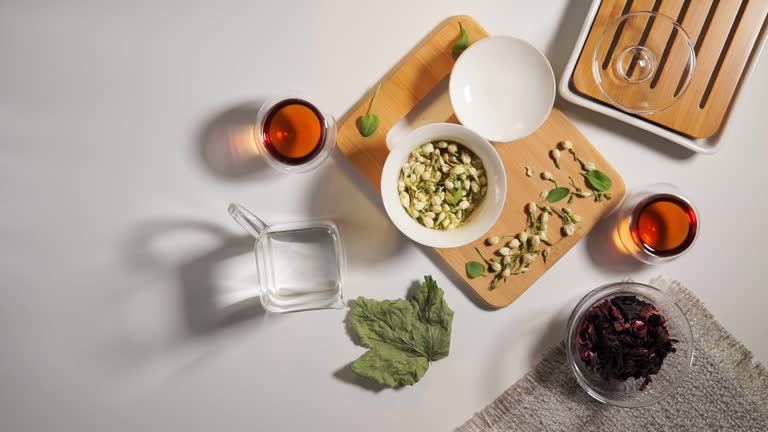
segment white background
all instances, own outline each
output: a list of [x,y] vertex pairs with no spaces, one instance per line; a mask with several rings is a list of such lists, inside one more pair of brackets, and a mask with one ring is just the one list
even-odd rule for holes
[[[597,114],[556,102],[633,186],[664,180],[679,185],[698,205],[704,224],[696,248],[675,263],[645,268],[615,254],[608,241],[612,220],[605,221],[512,305],[499,311],[484,311],[422,250],[404,239],[387,220],[370,186],[340,157],[308,175],[291,176],[274,173],[258,160],[232,160],[230,150],[244,139],[243,128],[252,117],[252,104],[285,89],[298,88],[311,100],[339,117],[443,18],[462,12],[473,16],[492,33],[526,38],[547,53],[559,78],[586,13],[589,1],[232,1],[4,1],[0,2],[0,234],[0,431],[104,431],[447,430],[461,424],[525,373],[564,335],[564,321],[578,298],[596,286],[630,276],[644,282],[657,275],[679,279],[702,298],[718,318],[763,361],[768,361],[765,224],[768,171],[767,119],[768,65],[763,57],[726,132],[722,152],[713,156],[696,156],[671,143]],[[434,364],[416,387],[375,392],[360,385],[345,367],[365,350],[352,344],[343,326],[344,310],[322,311],[276,316],[250,311],[213,326],[217,311],[207,300],[214,289],[248,277],[235,271],[251,270],[248,241],[224,210],[230,201],[241,202],[267,221],[281,222],[331,216],[340,224],[350,257],[346,297],[397,298],[426,273],[436,276],[455,315],[451,356]]]

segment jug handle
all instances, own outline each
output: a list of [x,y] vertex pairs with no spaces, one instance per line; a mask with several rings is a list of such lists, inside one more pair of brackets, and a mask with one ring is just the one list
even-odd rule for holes
[[267,227],[266,223],[261,220],[248,210],[239,204],[231,203],[228,207],[228,212],[233,219],[244,229],[255,238],[260,237],[262,233]]

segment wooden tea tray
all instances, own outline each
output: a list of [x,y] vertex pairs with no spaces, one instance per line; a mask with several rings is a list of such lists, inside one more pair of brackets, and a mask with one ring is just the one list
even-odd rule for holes
[[[494,290],[489,290],[490,277],[469,279],[465,275],[465,263],[470,260],[479,260],[474,248],[479,247],[490,255],[493,249],[483,247],[483,238],[463,247],[434,250],[488,306],[499,308],[509,305],[515,300],[592,228],[598,220],[618,205],[625,192],[625,187],[620,175],[558,109],[554,109],[542,127],[529,137],[510,143],[498,143],[494,145],[501,157],[507,171],[508,185],[505,207],[499,219],[488,235],[522,232],[526,225],[524,206],[529,201],[540,201],[539,193],[553,185],[537,177],[542,170],[549,170],[558,181],[567,186],[569,174],[582,186],[583,182],[577,163],[565,152],[561,159],[562,170],[556,169],[547,154],[560,140],[569,139],[580,156],[594,163],[614,181],[610,191],[614,200],[596,203],[591,199],[578,199],[570,207],[582,217],[577,233],[551,248],[551,254],[546,265],[539,258],[528,273],[511,277]],[[388,154],[385,141],[388,131],[404,117],[450,73],[454,63],[451,49],[459,34],[459,21],[467,29],[471,42],[488,37],[488,33],[473,19],[467,16],[456,16],[443,21],[383,79],[374,110],[380,117],[381,123],[376,133],[366,139],[361,136],[356,127],[356,119],[367,111],[373,91],[343,116],[339,123],[337,143],[340,150],[379,191],[382,167]],[[447,95],[441,93],[420,115],[421,123],[456,121]],[[559,239],[559,222],[550,223],[549,239]],[[529,166],[538,172],[536,177],[525,177],[524,166]]]
[[[690,84],[683,96],[670,107],[658,113],[639,116],[649,121],[695,138],[705,138],[713,136],[721,129],[743,74],[748,69],[749,59],[758,40],[768,14],[768,0],[603,0],[596,15],[573,74],[573,85],[578,92],[605,103],[610,103],[597,86],[592,71],[592,55],[600,37],[607,26],[618,17],[631,12],[654,11],[665,15],[680,23],[688,34],[696,50],[696,64]],[[674,89],[680,81],[682,66],[675,63],[675,59],[663,58],[658,61],[665,66],[660,70],[660,76],[639,85],[648,86],[653,82],[655,91],[665,88]]]

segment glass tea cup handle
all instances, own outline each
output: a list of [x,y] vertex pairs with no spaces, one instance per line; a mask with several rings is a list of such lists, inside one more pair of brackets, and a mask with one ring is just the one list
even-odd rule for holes
[[267,227],[266,223],[265,223],[244,207],[235,203],[231,203],[228,207],[228,212],[233,219],[244,229],[255,238],[259,238],[261,234]]

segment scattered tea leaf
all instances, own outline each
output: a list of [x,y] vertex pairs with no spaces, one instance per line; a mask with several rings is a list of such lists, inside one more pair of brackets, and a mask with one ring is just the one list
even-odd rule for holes
[[458,204],[461,199],[463,195],[463,190],[462,188],[458,188],[451,196],[452,202],[454,205]]
[[364,137],[368,137],[374,134],[378,127],[380,123],[380,118],[376,114],[372,113],[360,117],[357,124],[360,134]]
[[480,276],[484,276],[485,272],[485,265],[481,263],[474,261],[470,261],[466,263],[466,271],[467,275],[471,280]]
[[602,192],[608,190],[612,185],[612,181],[607,175],[602,172],[598,170],[593,170],[582,174],[586,179],[590,186],[592,188],[597,191],[601,191]]
[[547,194],[546,200],[551,203],[555,203],[565,198],[570,194],[570,190],[566,187],[558,187],[552,190]]
[[459,22],[460,34],[459,40],[453,45],[452,50],[454,56],[460,55],[463,51],[467,49],[469,45],[469,41],[468,34],[461,22]]
[[364,137],[369,137],[375,133],[380,123],[380,119],[378,115],[372,112],[377,95],[381,87],[381,83],[379,83],[374,93],[367,111],[365,115],[359,117],[357,121],[358,132]]

